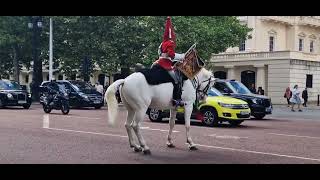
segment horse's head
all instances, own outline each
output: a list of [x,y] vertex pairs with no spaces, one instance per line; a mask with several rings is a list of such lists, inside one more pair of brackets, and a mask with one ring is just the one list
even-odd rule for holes
[[201,99],[205,97],[206,96],[209,89],[211,87],[214,85],[215,80],[214,76],[211,71],[206,70],[208,69],[202,68],[196,77],[196,80],[198,85],[197,89],[197,93],[198,93]]

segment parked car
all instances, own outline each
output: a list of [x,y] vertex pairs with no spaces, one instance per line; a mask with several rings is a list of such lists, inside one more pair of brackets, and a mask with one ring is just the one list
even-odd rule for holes
[[271,99],[270,97],[254,94],[243,84],[241,82],[234,80],[222,80],[218,79],[213,86],[225,95],[229,96],[246,101],[248,104],[251,110],[251,115],[253,116],[257,119],[263,119],[266,115],[271,114],[273,109]]
[[[234,126],[238,126],[245,120],[249,118],[251,112],[249,107],[246,102],[232,97],[224,96],[216,89],[212,87],[208,92],[208,96],[205,100],[200,102],[196,102],[194,108],[191,118],[196,121],[201,122],[207,126],[215,126],[225,121]],[[164,118],[170,117],[170,113],[168,109],[164,111],[153,109],[148,109],[147,113],[151,121],[160,121]],[[183,107],[178,109],[177,118],[179,120],[184,120],[184,111]]]
[[[95,109],[99,109],[104,106],[103,96],[98,92],[96,91],[94,87],[87,83],[79,81],[72,81],[72,82],[65,80],[57,80],[56,82],[59,84],[63,84],[68,91],[70,92],[69,95],[69,105],[76,108],[83,107],[94,107]],[[40,86],[45,87],[49,82],[50,81],[44,81]]]
[[22,88],[19,84],[18,82],[8,80],[0,79],[0,108],[2,108],[6,106],[21,106],[25,109],[29,109],[32,103],[31,94],[26,91],[26,89]]

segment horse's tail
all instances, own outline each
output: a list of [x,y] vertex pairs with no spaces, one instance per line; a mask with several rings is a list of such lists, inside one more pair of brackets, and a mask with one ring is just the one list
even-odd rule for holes
[[113,126],[117,117],[118,113],[118,102],[116,98],[116,93],[119,88],[119,86],[123,84],[124,83],[124,79],[121,79],[116,81],[108,87],[106,92],[105,95],[105,99],[107,103],[108,107],[108,120],[109,124]]

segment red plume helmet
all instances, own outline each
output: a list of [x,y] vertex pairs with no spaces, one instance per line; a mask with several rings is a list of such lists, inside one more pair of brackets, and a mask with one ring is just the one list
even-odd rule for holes
[[171,40],[174,41],[175,45],[176,43],[176,37],[175,35],[173,26],[171,21],[171,17],[169,15],[166,20],[165,29],[164,35],[163,37],[163,41]]

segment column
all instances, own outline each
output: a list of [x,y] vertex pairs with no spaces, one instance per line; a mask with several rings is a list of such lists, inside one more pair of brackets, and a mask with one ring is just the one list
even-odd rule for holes
[[226,69],[227,69],[227,79],[235,79],[235,67],[232,65],[227,65],[223,67]]
[[256,85],[256,89],[258,89],[258,87],[262,87],[265,91],[266,87],[265,81],[266,83],[265,76],[265,65],[256,65],[253,67],[257,68],[257,72]]

